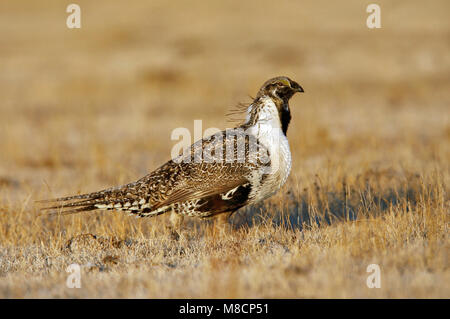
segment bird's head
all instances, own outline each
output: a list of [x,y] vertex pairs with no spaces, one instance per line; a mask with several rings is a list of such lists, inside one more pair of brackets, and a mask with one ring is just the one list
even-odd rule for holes
[[271,99],[277,110],[279,120],[284,134],[286,134],[291,117],[289,106],[289,100],[296,92],[304,92],[303,88],[296,82],[285,76],[280,76],[267,80],[260,89],[253,104],[255,110],[252,110],[253,116],[250,115],[249,119],[258,120],[258,107],[264,107],[265,103],[257,103],[261,101],[267,98]]
[[280,99],[286,104],[294,94],[298,92],[304,92],[303,88],[296,82],[292,80],[285,76],[280,76],[267,80],[263,85],[258,92],[257,97],[267,96],[276,99]]

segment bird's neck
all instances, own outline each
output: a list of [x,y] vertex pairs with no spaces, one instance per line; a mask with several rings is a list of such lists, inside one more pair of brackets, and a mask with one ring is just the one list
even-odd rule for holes
[[269,96],[262,96],[258,98],[248,107],[247,111],[246,120],[244,124],[246,126],[265,126],[269,129],[281,129],[286,136],[289,123],[291,119],[290,111],[289,107],[288,102],[278,98],[274,98]]

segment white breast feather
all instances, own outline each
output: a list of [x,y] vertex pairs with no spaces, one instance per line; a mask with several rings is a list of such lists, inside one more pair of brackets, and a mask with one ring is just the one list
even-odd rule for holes
[[291,169],[291,154],[289,144],[287,138],[282,130],[277,108],[273,101],[268,97],[262,102],[264,103],[258,115],[258,119],[255,124],[250,129],[250,133],[257,137],[258,141],[268,148],[270,153],[271,165],[270,175],[264,180],[263,184],[260,183],[261,173],[254,173],[252,177],[252,191],[250,195],[254,202],[260,201],[273,195],[281,188],[286,181]]

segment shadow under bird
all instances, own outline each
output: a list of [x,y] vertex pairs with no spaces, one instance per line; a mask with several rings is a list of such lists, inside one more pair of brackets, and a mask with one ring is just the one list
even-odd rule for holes
[[228,129],[196,142],[181,155],[169,161],[154,171],[135,182],[91,193],[40,201],[48,205],[40,210],[52,210],[62,215],[95,210],[112,210],[125,212],[140,217],[149,217],[169,213],[174,230],[178,231],[185,216],[208,217],[217,216],[220,223],[225,224],[229,216],[242,207],[260,202],[276,193],[286,181],[291,169],[291,153],[286,135],[291,118],[289,100],[297,92],[305,92],[298,83],[284,76],[271,78],[263,84],[253,101],[246,110],[246,118],[243,123],[232,129]]

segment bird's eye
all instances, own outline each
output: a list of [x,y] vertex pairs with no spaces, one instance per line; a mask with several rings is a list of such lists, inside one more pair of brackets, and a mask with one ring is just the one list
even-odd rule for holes
[[278,89],[283,87],[283,83],[279,82],[276,82],[275,84],[275,88],[277,88]]

